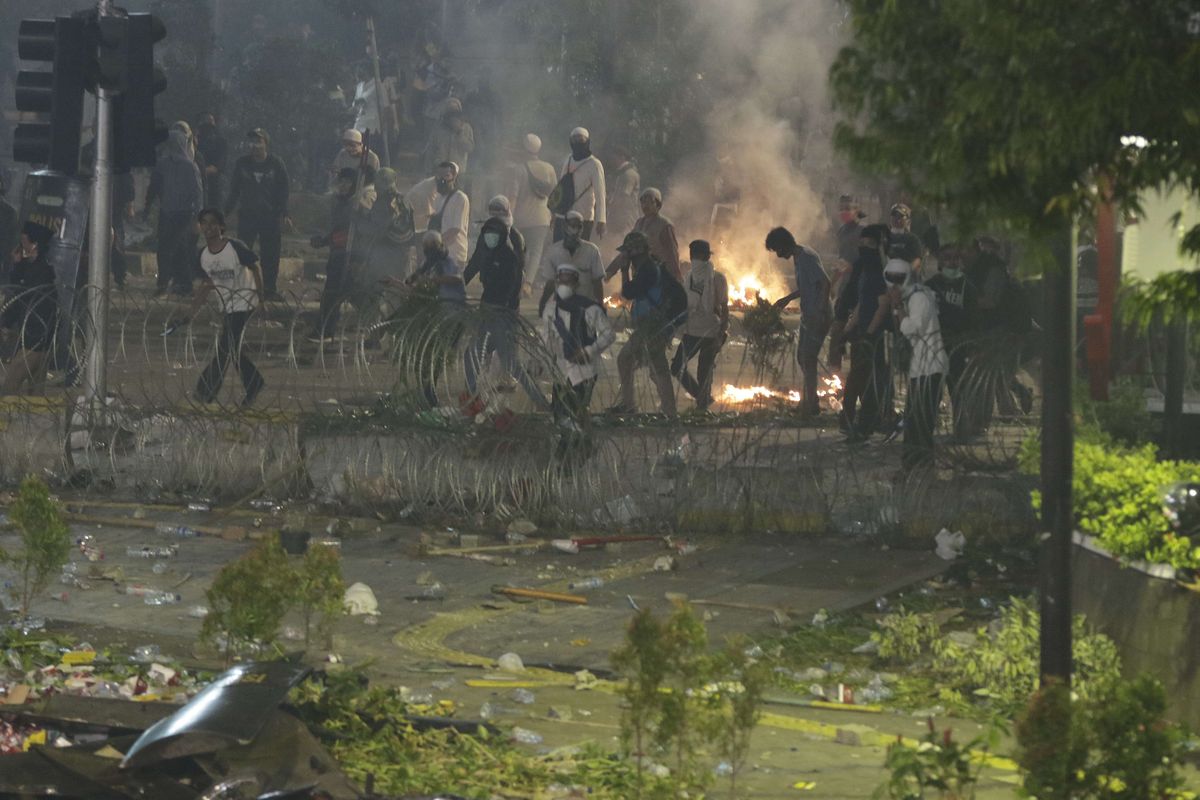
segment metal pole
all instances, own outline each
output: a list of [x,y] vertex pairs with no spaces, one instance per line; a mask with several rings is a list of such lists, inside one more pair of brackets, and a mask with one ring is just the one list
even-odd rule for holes
[[[106,375],[107,354],[106,339],[108,310],[109,266],[111,247],[111,201],[112,99],[109,90],[97,88],[95,135],[96,152],[94,165],[90,222],[88,284],[86,288],[89,314],[87,360],[84,376],[84,396],[93,412],[103,410],[107,394]],[[111,0],[97,0],[97,14],[101,17],[111,14]]]
[[1187,367],[1187,350],[1188,324],[1186,318],[1180,313],[1178,317],[1169,321],[1167,329],[1167,347],[1165,377],[1163,434],[1163,451],[1168,458],[1175,459],[1184,457],[1183,406]]
[[1042,683],[1051,678],[1070,686],[1072,663],[1071,564],[1073,521],[1072,497],[1073,439],[1072,395],[1075,312],[1074,270],[1075,262],[1069,229],[1063,231],[1053,243],[1054,263],[1044,274],[1043,357],[1041,444],[1042,537],[1039,590],[1041,619],[1040,658]]
[[374,22],[373,17],[367,16],[367,28],[370,44],[374,78],[377,112],[380,128],[378,132],[382,145],[382,166],[390,168],[390,157],[388,137],[384,128],[385,124],[383,113],[383,98],[384,88],[381,78],[380,63]]

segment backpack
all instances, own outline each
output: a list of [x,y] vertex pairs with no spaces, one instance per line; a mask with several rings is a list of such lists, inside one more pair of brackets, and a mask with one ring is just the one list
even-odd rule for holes
[[666,323],[672,327],[679,327],[686,321],[688,310],[688,302],[687,293],[682,284],[660,263],[659,268],[659,282],[657,287],[651,291],[651,301],[656,310],[661,310],[666,319]]
[[540,199],[546,199],[550,197],[557,187],[557,186],[541,179],[535,175],[527,162],[526,165],[527,181],[528,185],[534,196]]
[[576,192],[573,172],[566,172],[558,182],[547,198],[547,205],[550,211],[558,216],[564,216],[574,206],[576,198]]

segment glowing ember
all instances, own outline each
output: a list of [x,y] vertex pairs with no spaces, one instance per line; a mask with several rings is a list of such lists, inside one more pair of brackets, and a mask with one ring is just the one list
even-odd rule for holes
[[[763,386],[739,387],[727,383],[717,401],[730,405],[736,405],[758,401],[774,400],[798,405],[802,399],[801,393],[795,390],[779,391]],[[823,387],[817,390],[818,397],[822,399],[832,411],[839,412],[842,408],[840,397],[843,385],[839,376],[835,375],[830,378],[822,378]]]
[[842,381],[838,375],[834,375],[830,378],[822,378],[825,388],[816,390],[818,397],[826,400],[830,408],[836,412],[840,412],[843,406],[840,397],[843,387]]
[[620,309],[623,305],[623,299],[615,295],[605,296],[603,303],[605,307],[615,309]]

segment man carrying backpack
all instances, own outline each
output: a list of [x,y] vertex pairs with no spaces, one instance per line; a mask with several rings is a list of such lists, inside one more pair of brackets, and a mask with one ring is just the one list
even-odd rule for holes
[[628,257],[628,264],[622,267],[622,296],[632,302],[631,316],[634,326],[630,337],[617,357],[620,382],[620,401],[608,411],[615,414],[636,414],[634,391],[634,374],[639,366],[648,365],[651,377],[659,394],[661,411],[672,419],[676,414],[674,387],[666,353],[672,341],[675,328],[684,322],[687,312],[687,296],[683,288],[671,275],[665,266],[651,256],[649,239],[640,231],[633,231],[626,236],[619,250]]
[[817,253],[812,249],[797,243],[788,229],[777,227],[769,232],[766,239],[766,249],[774,253],[780,258],[792,260],[795,267],[796,291],[776,301],[774,305],[781,310],[793,300],[799,299],[802,317],[796,358],[803,374],[803,385],[801,414],[814,417],[820,413],[820,402],[817,394],[819,354],[832,322],[832,308],[830,298],[830,282]]
[[547,206],[554,215],[553,228],[553,241],[557,242],[563,238],[566,215],[570,210],[581,214],[584,221],[583,239],[589,241],[603,237],[606,224],[606,189],[604,168],[598,158],[590,152],[590,134],[585,128],[577,127],[570,134],[571,155],[566,159],[560,172],[559,182],[547,199]]

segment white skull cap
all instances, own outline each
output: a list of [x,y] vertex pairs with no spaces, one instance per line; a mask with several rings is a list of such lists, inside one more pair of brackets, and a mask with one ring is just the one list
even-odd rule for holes
[[574,265],[569,263],[565,263],[557,266],[556,268],[556,272],[567,272],[579,275],[580,273],[579,269]]
[[536,134],[529,133],[525,135],[523,143],[524,148],[529,154],[536,155],[540,152],[542,145],[542,141]]
[[351,142],[362,143],[363,140],[362,133],[355,129],[347,129],[342,136],[342,141],[345,142],[349,141]]
[[575,128],[571,131],[570,137],[571,139],[580,138],[590,141],[590,132],[584,127],[580,126]]

